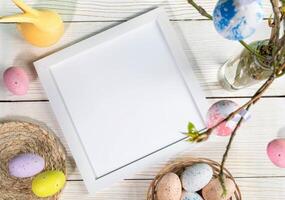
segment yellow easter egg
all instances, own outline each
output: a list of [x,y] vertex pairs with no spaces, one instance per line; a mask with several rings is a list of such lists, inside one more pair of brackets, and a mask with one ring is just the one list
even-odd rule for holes
[[35,195],[39,197],[49,197],[54,195],[60,191],[64,186],[66,181],[66,178],[64,173],[60,171],[46,171],[44,172],[39,174],[33,179],[32,184],[32,190]]

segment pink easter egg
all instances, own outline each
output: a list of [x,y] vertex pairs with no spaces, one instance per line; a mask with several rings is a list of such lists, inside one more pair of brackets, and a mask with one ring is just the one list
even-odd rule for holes
[[10,67],[5,71],[3,75],[4,83],[6,87],[9,91],[15,95],[24,95],[27,93],[29,86],[29,79],[27,73],[22,68],[18,67]]
[[[221,100],[212,105],[209,109],[207,115],[206,122],[207,128],[210,128],[214,126],[218,123],[225,119],[227,116],[238,108],[238,104],[235,103],[235,102],[228,100]],[[234,129],[228,126],[227,126],[226,122],[224,122],[221,124],[213,130],[216,135],[223,136],[227,136],[231,134],[233,130]]]
[[267,154],[272,163],[277,166],[281,168],[285,168],[285,139],[275,139],[268,144],[267,149]]

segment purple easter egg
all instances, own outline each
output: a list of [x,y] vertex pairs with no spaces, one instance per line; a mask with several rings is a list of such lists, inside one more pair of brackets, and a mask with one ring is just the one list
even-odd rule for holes
[[11,67],[7,69],[6,69],[3,75],[4,84],[9,91],[15,95],[24,95],[27,93],[29,86],[29,78],[26,72],[26,71],[19,67]]
[[41,156],[31,153],[24,153],[16,156],[10,160],[8,165],[9,169],[9,174],[12,176],[19,178],[24,178],[31,177],[39,173],[43,170],[45,166],[45,162],[43,158]]
[[275,139],[268,144],[267,149],[267,154],[272,163],[277,166],[281,168],[285,168],[285,139]]
[[[217,102],[210,107],[208,111],[206,120],[207,128],[210,128],[214,126],[218,123],[225,119],[227,116],[238,108],[238,104],[235,103],[235,102],[228,100],[222,100]],[[226,122],[224,122],[221,124],[213,130],[216,135],[223,136],[227,136],[231,134],[233,130],[233,128],[228,126]]]

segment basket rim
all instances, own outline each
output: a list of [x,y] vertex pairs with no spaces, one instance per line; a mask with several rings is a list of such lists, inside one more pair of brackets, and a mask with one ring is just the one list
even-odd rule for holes
[[[178,175],[178,176],[180,175],[175,172],[173,172],[176,166],[180,166],[180,170],[186,167],[188,167],[196,163],[205,163],[209,165],[214,169],[219,169],[221,164],[216,161],[207,158],[197,157],[189,157],[181,159],[172,161],[164,166],[157,174],[151,182],[148,189],[147,194],[147,200],[156,200],[155,195],[156,191],[156,187],[162,177],[166,174],[172,172]],[[230,179],[232,180],[234,184],[236,189],[234,195],[236,199],[237,200],[242,200],[241,192],[239,187],[235,180],[235,179],[228,169],[224,168],[225,177]],[[234,200],[232,196],[229,200]],[[215,177],[215,179],[217,175],[214,175],[213,178]]]

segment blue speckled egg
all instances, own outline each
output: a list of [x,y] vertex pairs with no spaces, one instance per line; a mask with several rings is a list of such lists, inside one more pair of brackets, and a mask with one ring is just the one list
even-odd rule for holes
[[181,200],[203,200],[203,199],[199,194],[195,193],[187,192],[185,191],[182,193]]
[[31,177],[39,173],[44,169],[45,165],[45,160],[40,156],[36,154],[30,153],[24,153],[16,156],[11,159],[8,164],[9,172],[10,175],[19,178],[24,178]]
[[213,17],[214,26],[219,34],[226,38],[230,40],[242,40],[249,37],[255,33],[257,27],[262,21],[264,16],[264,12],[262,7],[261,0],[219,0],[214,10]]
[[181,176],[181,180],[184,191],[185,190],[188,192],[192,192],[192,193],[196,192],[200,190],[204,187],[209,183],[213,176],[213,172],[212,167],[205,163],[197,163],[193,165],[186,168],[182,174]]

